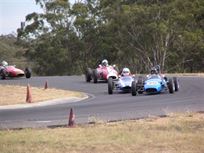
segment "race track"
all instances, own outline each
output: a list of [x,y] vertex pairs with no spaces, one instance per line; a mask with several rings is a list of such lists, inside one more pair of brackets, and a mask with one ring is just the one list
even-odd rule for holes
[[30,79],[26,79],[22,78],[5,80],[0,80],[0,84],[21,85],[27,85],[28,83],[33,86],[43,87],[47,79],[49,87],[56,88],[73,90],[80,91],[84,92],[89,94],[90,98],[80,102],[71,103],[54,105],[20,109],[14,109],[0,110],[0,128],[4,129],[7,128],[40,127],[51,126],[66,125],[68,121],[68,117],[70,108],[73,108],[76,117],[75,121],[77,124],[86,123],[94,120],[101,121],[110,121],[128,119],[133,119],[140,118],[157,115],[166,115],[173,112],[200,111],[204,111],[204,78],[198,77],[180,77],[180,91],[173,94],[143,95],[136,96],[134,97],[129,94],[118,94],[108,95],[106,83],[100,83],[96,84],[92,83],[86,83],[83,76],[57,76],[53,77],[34,77]]

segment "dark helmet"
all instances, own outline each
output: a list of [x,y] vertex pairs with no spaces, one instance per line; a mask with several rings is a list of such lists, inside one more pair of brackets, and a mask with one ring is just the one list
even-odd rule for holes
[[158,72],[156,68],[154,67],[152,68],[151,69],[151,74],[158,74]]
[[155,68],[156,68],[158,73],[160,73],[160,65],[156,65]]

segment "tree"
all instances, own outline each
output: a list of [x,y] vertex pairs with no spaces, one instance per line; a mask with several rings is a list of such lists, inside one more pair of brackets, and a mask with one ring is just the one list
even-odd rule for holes
[[172,72],[177,71],[181,72],[185,71],[187,72],[202,71],[204,67],[199,63],[203,63],[204,49],[203,43],[204,39],[203,25],[204,17],[203,13],[204,7],[204,2],[201,0],[153,0],[149,1],[145,0],[116,0],[112,1],[106,0],[93,0],[79,1],[70,6],[69,0],[36,0],[37,4],[43,8],[44,13],[32,13],[26,16],[26,27],[18,30],[18,36],[19,40],[25,40],[30,47],[28,53],[29,57],[35,61],[35,67],[37,72],[44,75],[71,74],[83,73],[84,69],[88,67],[95,67],[97,61],[106,58],[112,63],[117,64],[120,68],[124,67],[128,67],[135,72],[145,73],[149,71],[150,67],[159,64],[163,70]]

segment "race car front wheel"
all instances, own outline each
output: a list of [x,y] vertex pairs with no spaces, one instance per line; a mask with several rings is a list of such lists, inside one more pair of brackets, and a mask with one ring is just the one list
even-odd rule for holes
[[97,74],[97,70],[95,70],[97,69],[93,70],[93,79],[94,83],[97,83],[98,81]]
[[110,78],[108,78],[108,92],[109,94],[113,94],[113,80],[110,76]]
[[86,79],[86,82],[90,82],[91,80],[92,72],[91,68],[87,68],[85,75]]
[[30,78],[31,76],[31,69],[27,68],[25,68],[25,74],[26,78]]
[[175,91],[177,92],[179,89],[179,83],[177,78],[175,77],[173,77],[174,87],[175,85]]
[[132,81],[131,90],[132,96],[136,96],[137,95],[136,82],[134,81]]

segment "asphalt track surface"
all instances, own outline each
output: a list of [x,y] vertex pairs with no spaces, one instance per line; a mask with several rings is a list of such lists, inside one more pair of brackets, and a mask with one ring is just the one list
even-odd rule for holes
[[40,127],[51,127],[61,125],[67,125],[70,108],[72,108],[76,117],[75,120],[76,124],[82,124],[94,121],[110,121],[142,118],[152,116],[165,115],[176,112],[197,111],[204,111],[204,78],[198,77],[179,77],[180,86],[180,90],[173,94],[166,93],[154,95],[145,95],[133,96],[129,93],[125,94],[115,93],[112,95],[108,95],[107,87],[107,83],[86,83],[84,77],[85,76],[57,76],[53,77],[34,77],[30,79],[20,78],[16,79],[0,80],[0,84],[21,85],[27,85],[28,83],[32,86],[43,87],[46,81],[48,81],[48,86],[54,88],[73,90],[80,91],[87,93],[91,96],[87,99],[79,102],[71,102],[55,105],[43,106],[30,108],[14,109],[0,110],[0,129],[11,128]]

